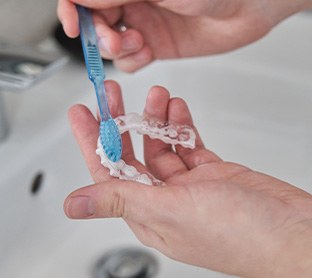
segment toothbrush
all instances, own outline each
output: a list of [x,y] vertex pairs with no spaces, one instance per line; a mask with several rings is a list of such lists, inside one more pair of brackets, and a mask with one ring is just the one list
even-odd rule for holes
[[116,162],[121,159],[122,149],[122,143],[120,133],[118,128],[110,113],[106,96],[104,84],[105,75],[102,61],[97,44],[97,39],[91,13],[87,8],[77,5],[77,8],[79,16],[79,20],[80,34],[86,67],[87,67],[89,78],[94,86],[100,113],[101,121],[99,130],[101,143],[107,156],[112,162]]

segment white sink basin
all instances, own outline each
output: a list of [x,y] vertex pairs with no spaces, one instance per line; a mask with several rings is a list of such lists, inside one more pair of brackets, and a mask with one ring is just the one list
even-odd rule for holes
[[[263,40],[244,49],[220,56],[180,61],[159,62],[133,75],[124,74],[112,69],[108,69],[108,77],[119,81],[124,90],[124,98],[127,111],[142,112],[147,91],[153,85],[157,84],[166,86],[173,95],[185,98],[189,104],[196,124],[207,146],[226,160],[234,161],[275,176],[300,187],[312,193],[312,83],[311,79],[312,59],[310,54],[312,42],[308,35],[312,27],[312,19],[305,15],[299,15],[282,24]],[[78,148],[72,136],[67,122],[66,111],[70,105],[80,102],[95,108],[95,97],[84,68],[72,61],[57,74],[29,91],[18,95],[6,95],[12,128],[9,139],[0,145],[0,165],[1,169],[0,192],[0,277],[17,277],[53,278],[70,277],[81,278],[92,277],[92,270],[97,260],[107,251],[122,246],[141,246],[127,227],[121,220],[105,220],[71,221],[64,216],[62,206],[65,196],[74,189],[92,182]],[[222,277],[223,275],[175,262],[151,250],[160,261],[159,277]],[[31,191],[34,178],[39,172],[43,174],[42,186],[35,194]],[[139,156],[142,159],[141,139],[137,136],[133,140]]]

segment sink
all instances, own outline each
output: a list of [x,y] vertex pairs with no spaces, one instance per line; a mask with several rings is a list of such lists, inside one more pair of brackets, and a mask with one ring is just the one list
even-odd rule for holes
[[[208,148],[220,155],[223,159],[237,162],[287,181],[312,193],[312,84],[311,77],[312,59],[309,53],[312,48],[312,42],[308,36],[312,26],[312,17],[306,14],[300,14],[284,22],[265,38],[253,45],[224,55],[202,58],[158,62],[132,75],[122,73],[111,67],[107,68],[107,76],[121,82],[127,112],[142,112],[147,92],[152,85],[158,84],[167,87],[173,96],[183,97],[189,104],[196,124]],[[91,278],[96,262],[111,249],[132,246],[143,248],[121,219],[74,221],[66,218],[62,210],[63,201],[67,194],[78,187],[92,183],[91,179],[69,128],[66,111],[73,103],[83,103],[95,111],[95,96],[85,70],[78,62],[72,61],[55,75],[22,95],[5,94],[8,112],[10,116],[11,133],[8,139],[0,145],[0,165],[1,169],[0,190],[1,221],[0,238],[0,277],[48,277],[62,277]],[[217,273],[173,261],[153,250],[146,248],[159,262],[159,277],[227,277]],[[140,160],[143,156],[141,137],[133,136],[134,146]]]

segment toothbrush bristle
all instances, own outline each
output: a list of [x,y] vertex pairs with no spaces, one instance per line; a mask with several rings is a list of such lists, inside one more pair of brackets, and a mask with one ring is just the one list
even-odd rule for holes
[[112,162],[116,162],[120,160],[121,159],[122,151],[122,145],[120,133],[118,128],[114,120],[110,119],[106,121],[101,121],[100,126],[100,136],[102,145],[107,156]]

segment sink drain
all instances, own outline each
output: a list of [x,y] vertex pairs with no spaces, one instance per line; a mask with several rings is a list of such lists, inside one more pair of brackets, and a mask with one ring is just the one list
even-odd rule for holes
[[156,259],[153,255],[146,251],[142,249],[136,248],[123,248],[121,249],[113,250],[105,254],[98,262],[95,268],[95,278],[150,278],[154,277],[157,273],[158,269],[158,264]]

